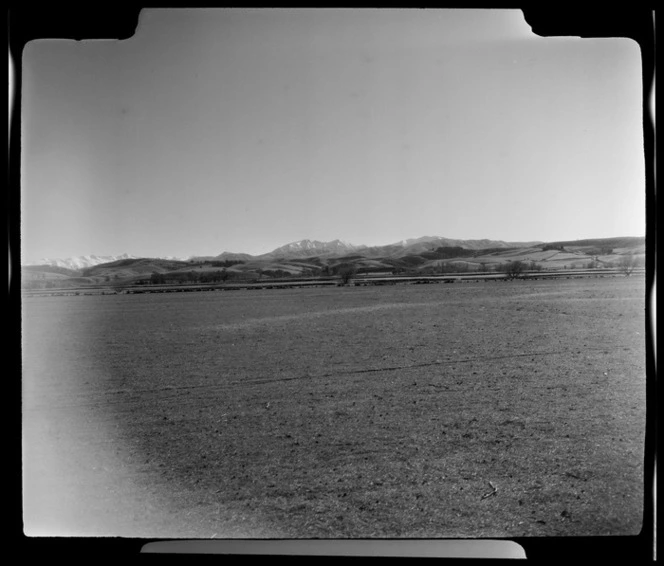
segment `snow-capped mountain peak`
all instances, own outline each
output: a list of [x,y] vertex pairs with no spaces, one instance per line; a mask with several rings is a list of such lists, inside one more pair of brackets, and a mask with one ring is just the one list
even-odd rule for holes
[[48,265],[57,267],[61,267],[73,270],[78,270],[94,266],[100,264],[125,259],[136,259],[136,257],[125,253],[121,255],[106,255],[102,256],[93,254],[66,258],[43,258],[38,261],[31,262],[25,265]]
[[326,242],[315,240],[304,239],[299,241],[293,242],[280,247],[265,255],[275,256],[284,255],[300,254],[304,255],[312,253],[316,254],[345,253],[355,251],[357,247],[347,242],[336,239],[332,241]]
[[406,247],[414,244],[421,243],[431,242],[443,239],[442,237],[438,236],[426,236],[418,238],[413,238],[402,240],[396,244],[401,246]]

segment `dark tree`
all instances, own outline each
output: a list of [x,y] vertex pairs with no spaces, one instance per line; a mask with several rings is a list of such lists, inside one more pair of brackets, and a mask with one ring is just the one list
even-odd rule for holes
[[164,275],[156,272],[151,273],[150,282],[152,284],[162,284],[166,281]]
[[348,284],[357,272],[356,268],[352,266],[343,266],[338,269],[338,275],[340,279],[342,285]]
[[506,269],[506,274],[510,279],[517,278],[521,277],[521,276],[525,270],[525,264],[520,261],[514,261],[507,264]]
[[626,276],[630,276],[634,270],[637,264],[636,258],[632,254],[628,254],[623,256],[618,263],[618,269]]

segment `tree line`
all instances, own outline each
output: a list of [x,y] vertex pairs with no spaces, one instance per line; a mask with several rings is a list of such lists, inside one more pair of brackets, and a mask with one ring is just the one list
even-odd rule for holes
[[208,283],[223,282],[236,277],[240,274],[224,270],[197,272],[192,270],[185,272],[175,272],[163,273],[153,272],[147,282],[151,284],[186,283]]

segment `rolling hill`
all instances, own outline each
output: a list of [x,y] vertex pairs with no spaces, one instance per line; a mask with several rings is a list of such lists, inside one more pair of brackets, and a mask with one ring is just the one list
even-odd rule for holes
[[482,272],[499,270],[510,261],[523,261],[530,269],[551,270],[610,267],[617,264],[624,254],[635,254],[637,260],[643,263],[645,251],[645,238],[622,237],[553,242],[507,242],[492,240],[462,240],[427,236],[382,246],[357,246],[338,240],[323,242],[308,240],[286,244],[266,254],[258,255],[225,252],[213,257],[193,257],[187,260],[155,258],[137,258],[125,255],[107,262],[76,269],[60,266],[56,260],[51,264],[23,266],[21,276],[23,288],[70,287],[74,286],[148,284],[156,282],[207,282],[231,280],[235,278],[306,277],[332,276],[342,266],[353,266],[359,273],[406,274],[440,274],[454,272]]

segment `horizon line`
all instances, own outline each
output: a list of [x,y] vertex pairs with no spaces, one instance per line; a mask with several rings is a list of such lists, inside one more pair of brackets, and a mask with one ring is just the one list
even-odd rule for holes
[[511,244],[529,243],[536,244],[547,244],[561,242],[572,242],[586,240],[600,240],[624,238],[646,238],[646,235],[629,235],[594,237],[586,237],[570,239],[540,240],[506,240],[487,238],[455,238],[435,235],[437,236],[423,236],[412,238],[406,238],[385,244],[354,244],[348,241],[337,238],[329,240],[319,240],[307,238],[292,241],[275,247],[268,251],[259,253],[240,252],[225,250],[216,254],[190,254],[186,256],[178,256],[174,254],[152,255],[133,254],[125,251],[117,254],[107,253],[93,253],[74,255],[70,255],[66,257],[43,257],[36,260],[29,260],[24,263],[22,250],[19,255],[20,259],[20,265],[41,265],[37,262],[45,260],[66,260],[78,258],[95,256],[102,257],[113,257],[128,256],[132,259],[172,259],[178,261],[187,261],[194,258],[217,257],[224,254],[246,255],[256,257],[269,254],[280,248],[303,241],[318,242],[325,244],[335,242],[341,242],[357,248],[366,248],[390,246],[411,240],[418,240],[424,238],[432,238],[473,242],[486,240]]

